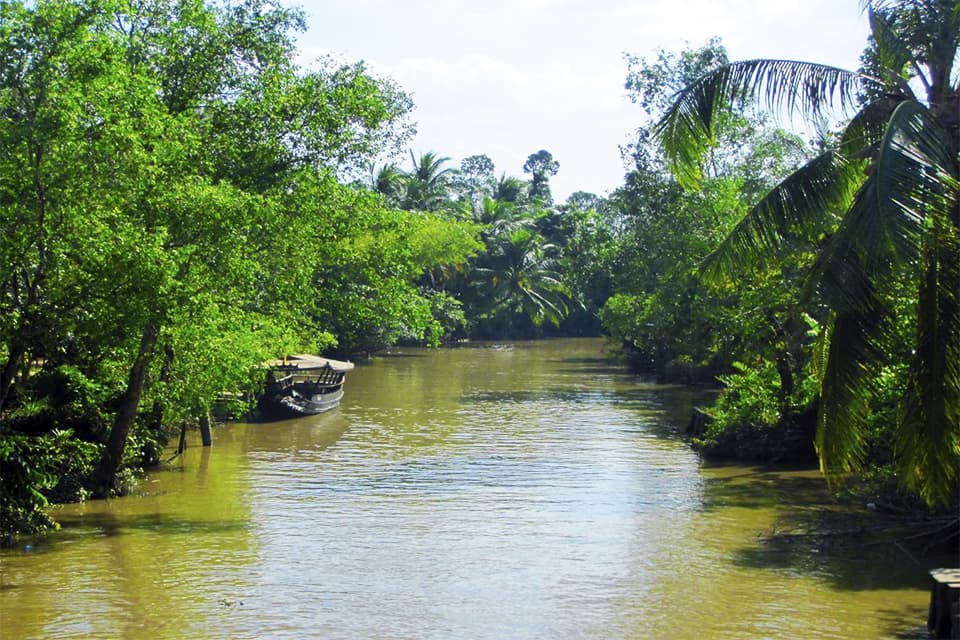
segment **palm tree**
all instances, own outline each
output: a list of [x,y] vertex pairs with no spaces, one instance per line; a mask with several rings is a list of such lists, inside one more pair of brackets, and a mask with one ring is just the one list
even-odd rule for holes
[[494,199],[498,201],[510,202],[517,204],[521,204],[526,200],[528,187],[528,183],[520,178],[512,176],[507,176],[504,172],[495,185]]
[[488,240],[488,251],[481,264],[473,270],[490,316],[504,309],[519,311],[528,316],[535,326],[539,326],[546,320],[557,326],[569,312],[569,293],[557,269],[556,247],[544,243],[542,237],[530,228],[521,226]]
[[949,503],[956,495],[960,454],[960,137],[960,85],[956,68],[960,37],[960,0],[864,0],[860,7],[869,14],[873,42],[864,57],[870,62],[857,72],[806,62],[761,59],[729,63],[706,74],[681,91],[656,128],[657,136],[679,180],[689,187],[699,178],[699,162],[711,145],[717,119],[732,107],[756,102],[774,111],[803,114],[816,122],[837,107],[851,116],[835,144],[807,163],[760,200],[706,262],[706,274],[731,274],[811,233],[822,236],[806,282],[807,297],[827,310],[817,351],[820,403],[816,443],[823,471],[830,480],[858,468],[865,454],[865,413],[881,367],[887,364],[896,330],[892,304],[908,290],[916,325],[910,379],[898,425],[896,449],[904,481],[932,505]]
[[475,222],[485,226],[483,236],[485,240],[491,240],[499,236],[510,233],[520,227],[533,223],[533,216],[526,207],[521,207],[510,201],[499,200],[489,197],[485,197],[479,206],[473,208],[472,217]]
[[399,206],[404,197],[405,191],[405,184],[406,174],[393,163],[388,163],[378,167],[371,162],[369,179],[372,187],[375,191],[386,197],[387,201],[392,205]]
[[410,155],[413,167],[412,171],[406,174],[406,197],[404,203],[404,208],[414,210],[437,211],[449,196],[448,183],[454,169],[442,166],[451,158],[438,156],[432,152],[421,153],[419,161],[411,150]]

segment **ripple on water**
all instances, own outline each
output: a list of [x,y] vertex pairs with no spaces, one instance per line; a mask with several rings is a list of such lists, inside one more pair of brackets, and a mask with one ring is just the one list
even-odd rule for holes
[[142,496],[80,507],[49,552],[1,556],[0,616],[6,637],[245,638],[708,638],[720,640],[768,637],[896,637],[902,628],[878,623],[877,611],[894,621],[926,603],[923,590],[881,589],[854,564],[848,573],[833,559],[763,554],[756,540],[789,506],[809,498],[806,481],[747,468],[707,469],[676,435],[693,403],[688,391],[642,383],[598,358],[598,342],[554,341],[494,349],[402,350],[351,371],[347,396],[339,411],[312,419],[230,426],[218,431],[212,451],[192,448]]

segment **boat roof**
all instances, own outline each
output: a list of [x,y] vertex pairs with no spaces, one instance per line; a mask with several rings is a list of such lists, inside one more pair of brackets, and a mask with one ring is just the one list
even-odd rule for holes
[[335,360],[316,355],[306,354],[299,354],[280,359],[270,360],[263,364],[269,368],[305,370],[331,368],[338,371],[348,371],[354,369],[354,364],[351,362]]

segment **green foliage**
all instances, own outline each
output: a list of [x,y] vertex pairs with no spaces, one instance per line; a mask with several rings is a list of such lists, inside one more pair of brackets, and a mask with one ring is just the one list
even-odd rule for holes
[[705,182],[703,191],[693,194],[682,193],[665,177],[646,174],[633,177],[627,188],[618,193],[613,205],[622,211],[622,229],[612,244],[611,288],[616,292],[600,313],[606,331],[636,352],[636,364],[667,378],[687,382],[709,379],[709,375],[724,371],[737,357],[747,357],[752,348],[760,348],[771,339],[764,319],[785,313],[773,310],[777,304],[790,308],[775,272],[751,275],[747,283],[736,288],[715,286],[703,280],[697,269],[717,241],[744,210],[744,180],[722,177]]
[[530,197],[539,201],[544,205],[548,206],[552,205],[552,197],[549,186],[549,178],[557,174],[560,165],[553,157],[551,153],[545,150],[541,150],[529,156],[523,166],[523,171],[532,175],[529,193]]
[[704,433],[693,441],[695,447],[709,457],[734,458],[741,460],[769,462],[783,461],[810,462],[815,458],[812,440],[813,414],[810,410],[815,401],[815,385],[804,383],[785,395],[783,373],[775,362],[761,359],[750,365],[734,362],[735,373],[722,375],[717,378],[725,385],[709,410],[710,419]]
[[559,220],[551,237],[552,242],[563,249],[558,261],[558,268],[565,283],[570,290],[571,298],[577,302],[562,327],[576,335],[600,335],[599,312],[613,292],[613,231],[610,227],[606,213],[609,203],[593,194],[578,191],[570,196],[564,206],[560,207],[556,216]]
[[569,292],[558,271],[553,245],[546,243],[533,227],[520,225],[514,228],[505,225],[498,234],[487,236],[488,252],[475,263],[473,270],[480,303],[484,311],[483,316],[492,318],[502,312],[523,314],[538,328],[544,321],[557,325],[567,315],[569,306]]
[[461,301],[445,291],[427,291],[422,293],[430,300],[430,324],[425,329],[422,335],[409,337],[417,342],[425,342],[430,346],[436,347],[445,342],[449,342],[463,333],[467,326],[467,320]]
[[779,378],[775,364],[768,361],[762,361],[756,366],[751,367],[739,362],[732,363],[738,373],[718,376],[718,380],[725,386],[711,409],[712,421],[707,433],[708,438],[724,430],[745,425],[770,428],[776,426],[781,418],[779,401]]
[[87,495],[81,481],[89,475],[101,449],[96,445],[79,441],[68,431],[55,431],[50,434],[38,437],[0,431],[0,537],[0,546],[11,544],[17,536],[38,533],[56,525],[46,510],[50,497],[60,500],[81,500]]
[[[795,255],[785,253],[779,265],[742,269],[744,279],[735,288],[705,279],[702,264],[747,210],[747,203],[754,201],[808,153],[801,140],[772,126],[762,117],[743,117],[725,112],[717,121],[708,157],[701,166],[706,175],[695,190],[685,191],[665,169],[664,159],[651,143],[649,128],[638,128],[636,142],[625,150],[636,167],[606,205],[606,223],[611,237],[601,255],[602,264],[609,265],[611,297],[600,314],[605,330],[625,345],[637,366],[656,372],[661,378],[684,382],[705,381],[730,368],[736,359],[748,359],[759,353],[774,360],[771,345],[785,352],[789,345],[778,334],[794,327],[795,305],[783,286],[797,275],[788,273]],[[715,38],[699,49],[673,53],[661,51],[654,63],[628,55],[627,90],[648,115],[658,116],[672,103],[673,93],[701,75],[726,64],[726,51]],[[780,358],[796,372],[801,364],[781,354]]]
[[496,187],[495,166],[491,159],[485,155],[476,155],[465,158],[461,163],[459,170],[453,178],[453,186],[460,196],[475,205],[481,203],[484,198],[492,197]]
[[662,49],[657,52],[656,61],[651,62],[630,53],[624,55],[628,69],[625,88],[631,101],[640,105],[647,114],[661,114],[668,108],[674,96],[704,73],[727,63],[728,59],[727,53],[719,38],[714,37],[709,39],[703,46],[697,49],[686,48],[678,52],[667,51]]
[[49,455],[42,442],[28,436],[3,434],[0,438],[0,529],[3,533],[3,541],[10,544],[16,535],[37,533],[53,525],[53,520],[44,512],[48,502],[42,491],[55,485],[56,479],[49,463]]
[[[813,243],[817,256],[805,277],[804,301],[824,323],[816,352],[820,407],[816,442],[824,474],[835,481],[860,468],[867,455],[873,404],[884,369],[909,360],[910,380],[902,399],[903,410],[896,433],[896,451],[905,487],[918,491],[930,506],[956,502],[960,440],[960,195],[960,119],[956,118],[960,84],[954,67],[960,47],[960,4],[955,0],[862,2],[870,17],[872,43],[863,60],[869,75],[812,63],[784,60],[754,60],[724,64],[688,83],[659,122],[655,132],[675,174],[684,185],[695,186],[702,178],[705,157],[716,142],[717,129],[733,108],[752,102],[776,112],[799,113],[817,121],[836,107],[852,115],[833,146],[783,181],[755,206],[716,251],[713,262],[729,275],[740,265],[751,264],[794,246],[799,238]],[[915,330],[909,356],[896,347],[902,337],[897,311],[910,301]]]
[[45,494],[51,502],[83,502],[91,493],[88,485],[90,477],[103,449],[102,445],[77,439],[70,430],[56,430],[41,440],[41,445],[45,447],[48,467],[57,481]]
[[[463,264],[480,246],[472,224],[392,210],[374,193],[342,185],[334,176],[353,176],[377,155],[397,149],[408,137],[409,98],[391,81],[373,77],[363,65],[325,62],[310,72],[296,66],[293,33],[304,28],[301,13],[261,0],[232,4],[162,0],[150,3],[45,1],[0,3],[0,212],[0,258],[7,267],[0,275],[0,406],[4,421],[38,434],[69,425],[83,438],[107,441],[95,475],[106,493],[122,464],[156,464],[171,429],[207,414],[219,393],[256,391],[263,379],[257,364],[280,353],[378,347],[404,337],[435,341],[444,330],[432,313],[435,305],[448,322],[456,322],[456,307],[420,288],[422,277]],[[26,484],[46,482],[42,463],[22,471]],[[23,443],[15,445],[25,460],[41,450]]]

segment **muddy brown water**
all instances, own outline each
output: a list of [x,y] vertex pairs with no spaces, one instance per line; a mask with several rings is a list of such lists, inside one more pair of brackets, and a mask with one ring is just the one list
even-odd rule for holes
[[349,374],[344,404],[329,414],[273,423],[229,423],[215,428],[213,448],[201,448],[197,436],[183,457],[144,478],[135,496],[54,508],[63,529],[31,544],[0,552],[0,638],[463,638],[564,639],[925,638],[927,566],[887,546],[847,544],[834,548],[770,546],[765,536],[794,517],[832,502],[816,472],[704,464],[679,436],[698,392],[646,382],[607,360],[599,340],[555,340],[523,343],[476,344],[450,350],[394,349]]

